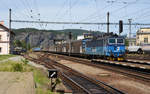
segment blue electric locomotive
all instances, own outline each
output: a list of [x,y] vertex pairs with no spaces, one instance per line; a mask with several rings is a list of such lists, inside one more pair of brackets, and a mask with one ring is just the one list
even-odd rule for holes
[[107,37],[102,37],[98,39],[94,39],[87,41],[86,40],[85,54],[93,55],[97,55],[109,58],[110,59],[114,59],[112,60],[116,59],[120,61],[120,60],[124,60],[125,50],[125,42],[124,37],[120,36],[105,36]]

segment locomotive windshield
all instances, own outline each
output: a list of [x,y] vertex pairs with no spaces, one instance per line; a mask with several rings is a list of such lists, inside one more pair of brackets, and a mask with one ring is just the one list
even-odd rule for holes
[[124,43],[124,40],[122,39],[117,39],[117,43]]
[[109,43],[116,43],[115,40],[116,39],[109,39]]

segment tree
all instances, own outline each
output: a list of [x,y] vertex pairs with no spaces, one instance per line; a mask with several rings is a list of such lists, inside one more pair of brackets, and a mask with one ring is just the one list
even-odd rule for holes
[[129,46],[129,42],[128,39],[125,39],[125,46]]
[[22,47],[22,44],[20,40],[15,40],[14,42],[14,46],[17,47]]
[[30,43],[26,43],[24,40],[20,41],[21,40],[15,40],[14,43],[14,47],[22,47],[23,49],[30,50],[31,48],[31,47]]

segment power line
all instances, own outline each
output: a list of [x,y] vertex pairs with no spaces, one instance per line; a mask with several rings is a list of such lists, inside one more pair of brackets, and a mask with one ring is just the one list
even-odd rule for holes
[[[32,21],[18,20],[12,20],[12,22],[19,23],[39,23],[52,24],[76,24],[89,25],[107,25],[107,23],[103,22],[104,23],[95,23],[81,22],[57,22],[43,21]],[[135,26],[140,25],[149,25],[150,27],[150,23],[132,23],[131,25],[137,25]],[[119,25],[119,23],[111,23],[111,22],[108,24],[112,25]],[[123,25],[130,25],[129,23],[123,23]]]
[[[134,18],[134,20],[139,18],[143,17],[143,18],[150,15],[150,14],[147,13],[150,11],[150,10],[147,11],[138,16]],[[147,15],[143,15],[144,13],[149,14]]]
[[[85,18],[79,21],[83,21],[87,20],[91,19],[89,20],[94,19],[99,17],[100,19],[100,14],[102,14],[98,12],[101,10],[97,10],[99,11],[96,11],[90,15]],[[113,4],[106,6],[101,9],[102,10],[103,10],[107,8],[112,6]],[[95,15],[98,13],[99,13],[99,15]]]
[[69,11],[73,8],[74,8],[74,7],[78,2],[78,0],[74,0],[76,1],[70,5],[70,1],[69,3],[68,6],[69,4],[69,9],[66,10],[63,15],[62,14],[60,18],[57,18],[60,19],[63,17],[64,17],[64,15],[68,14]]
[[54,17],[56,17],[53,19],[57,18],[57,16],[61,13],[65,6],[65,4],[66,4],[68,0],[65,0],[65,1],[62,6],[58,11]]
[[[125,18],[129,16],[129,15],[133,15],[131,14],[137,15],[137,13],[142,12],[143,12],[148,9],[150,8],[150,7],[145,7],[147,8],[144,8],[140,10],[135,11],[131,13],[120,17],[121,18]],[[131,16],[130,18],[132,18]]]
[[[128,3],[130,2],[126,2],[122,4],[126,4],[126,5],[120,8],[118,8],[112,11],[110,11],[112,17],[113,16],[116,14],[116,13],[129,6],[137,3],[139,0],[135,0],[135,1]],[[112,1],[112,4],[116,2],[118,1],[114,1],[113,3]],[[106,16],[101,17],[104,18]]]

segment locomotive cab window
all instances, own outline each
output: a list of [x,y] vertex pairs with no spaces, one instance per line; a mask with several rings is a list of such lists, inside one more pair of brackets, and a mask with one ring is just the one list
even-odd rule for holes
[[116,39],[109,39],[109,43],[112,44],[116,43],[115,40]]
[[124,40],[122,39],[117,39],[117,43],[124,43]]

